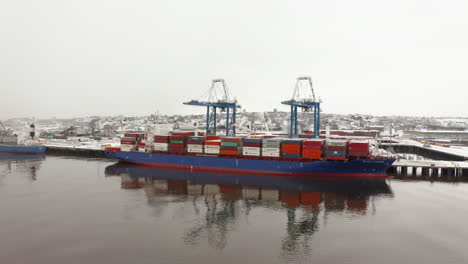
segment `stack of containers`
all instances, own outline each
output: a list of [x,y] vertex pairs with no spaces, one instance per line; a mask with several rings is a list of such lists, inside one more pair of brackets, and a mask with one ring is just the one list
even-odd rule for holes
[[187,145],[187,152],[190,153],[203,153],[204,147],[205,137],[203,136],[189,136],[186,141]]
[[364,158],[368,158],[369,156],[369,142],[367,141],[350,140],[348,147],[348,157]]
[[324,142],[326,142],[322,139],[309,139],[302,142],[302,158],[309,159],[321,159],[322,155],[322,152],[325,145]]
[[220,150],[221,140],[217,139],[212,140],[208,140],[208,137],[210,136],[206,136],[206,138],[204,148],[204,152],[207,154],[220,154]]
[[282,138],[267,138],[265,137],[262,141],[262,156],[267,157],[280,157],[281,146]]
[[154,137],[153,150],[156,151],[160,151],[167,152],[168,150],[168,145],[170,137],[169,136],[161,135],[157,135],[155,136]]
[[140,140],[144,139],[145,133],[143,132],[127,132],[129,133],[124,133],[124,137],[130,137],[135,138],[136,141],[142,141]]
[[242,141],[242,155],[247,156],[261,156],[262,139],[258,138],[243,138]]
[[329,140],[327,141],[326,154],[326,159],[329,160],[346,160],[347,153],[347,149],[348,141],[346,140]]
[[137,142],[136,138],[132,137],[125,137],[121,138],[121,151],[131,151],[137,143]]
[[282,142],[281,149],[281,156],[287,158],[301,158],[301,151],[302,139],[287,139]]
[[239,155],[241,152],[241,142],[242,138],[236,137],[222,137],[221,140],[221,145],[220,154],[225,155]]
[[193,135],[193,132],[171,132],[169,140],[169,144],[168,149],[170,153],[184,153],[185,151],[185,142],[187,137]]

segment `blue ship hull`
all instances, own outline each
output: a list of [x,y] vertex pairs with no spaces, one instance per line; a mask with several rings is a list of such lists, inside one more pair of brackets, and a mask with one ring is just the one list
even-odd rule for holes
[[0,144],[0,152],[4,153],[21,154],[44,154],[46,150],[46,146],[33,146],[13,145],[4,145]]
[[320,160],[312,161],[293,161],[250,159],[206,156],[182,155],[154,153],[106,151],[106,156],[125,162],[155,167],[164,168],[180,169],[194,171],[206,171],[226,173],[234,172],[239,173],[256,174],[301,177],[323,177],[327,178],[354,177],[387,177],[387,170],[395,160],[394,158],[384,159],[368,159],[354,160],[346,162],[338,161],[324,161]]

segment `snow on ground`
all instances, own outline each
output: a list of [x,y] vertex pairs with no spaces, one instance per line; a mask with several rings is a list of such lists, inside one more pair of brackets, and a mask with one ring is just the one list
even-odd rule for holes
[[459,146],[455,146],[445,147],[434,145],[430,145],[430,147],[425,147],[423,146],[424,144],[417,141],[408,139],[403,139],[405,140],[400,140],[400,144],[407,145],[412,145],[435,150],[447,153],[452,154],[463,156],[468,158],[468,147]]

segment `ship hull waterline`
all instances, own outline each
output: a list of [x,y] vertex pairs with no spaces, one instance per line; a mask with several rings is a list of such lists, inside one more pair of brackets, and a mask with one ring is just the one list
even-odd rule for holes
[[0,153],[19,154],[29,154],[27,155],[36,154],[45,154],[46,150],[46,146],[32,146],[12,145],[4,145],[0,144]]
[[234,173],[284,177],[299,178],[388,178],[387,170],[395,160],[394,158],[382,159],[369,159],[355,160],[346,162],[338,161],[324,161],[320,160],[312,161],[290,161],[232,158],[204,156],[150,153],[113,151],[105,151],[105,155],[120,161],[150,167],[182,170],[224,173]]

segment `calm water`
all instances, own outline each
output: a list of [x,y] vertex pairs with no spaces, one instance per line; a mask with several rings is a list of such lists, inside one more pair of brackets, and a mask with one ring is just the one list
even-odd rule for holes
[[159,170],[118,164],[105,160],[93,160],[55,157],[23,159],[4,154],[0,159],[0,263],[244,263],[468,263],[468,183],[394,180],[380,181],[310,181],[253,176],[225,175]]

